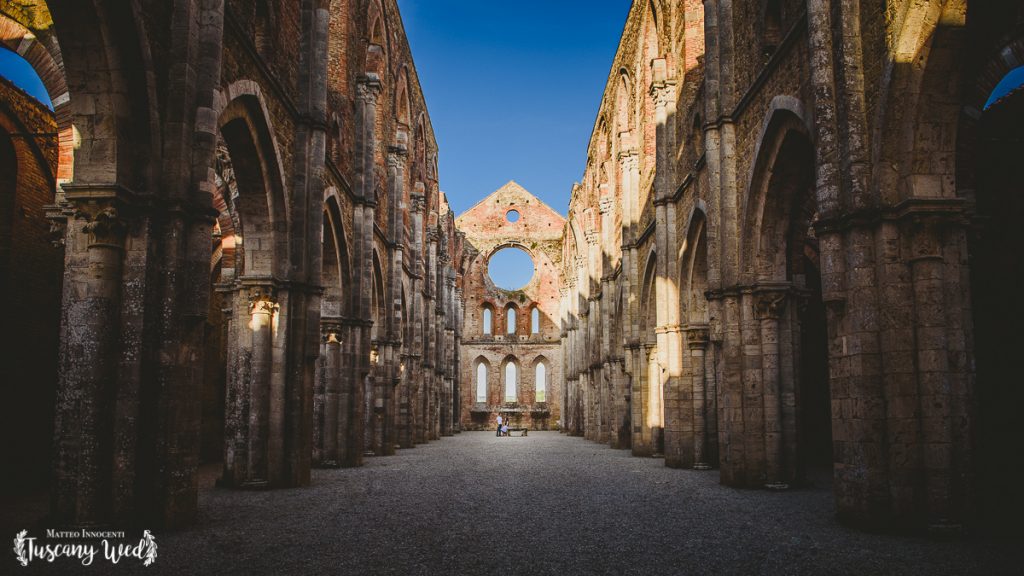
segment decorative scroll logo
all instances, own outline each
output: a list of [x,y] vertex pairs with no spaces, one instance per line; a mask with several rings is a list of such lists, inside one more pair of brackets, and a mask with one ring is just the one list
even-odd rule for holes
[[[26,529],[17,533],[13,541],[13,550],[17,560],[24,568],[34,561],[42,561],[50,563],[66,558],[77,560],[84,566],[91,566],[99,556],[113,564],[117,564],[123,560],[136,559],[142,562],[144,566],[151,566],[157,559],[157,546],[156,539],[149,530],[144,530],[142,537],[136,542],[132,541],[126,542],[125,532],[113,531],[107,532],[83,530],[60,531],[56,530],[48,530],[45,538],[29,537]],[[85,540],[80,543],[73,540]]]
[[14,540],[14,551],[20,564],[23,566],[28,566],[29,561],[25,554],[25,538],[27,534],[27,530],[23,530],[17,534]]

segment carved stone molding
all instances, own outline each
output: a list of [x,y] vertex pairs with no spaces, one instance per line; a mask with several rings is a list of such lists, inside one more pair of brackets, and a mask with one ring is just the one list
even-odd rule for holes
[[667,324],[665,325],[655,326],[655,334],[664,334],[677,333],[682,331],[682,326],[678,324]]
[[619,153],[619,159],[623,171],[628,172],[637,170],[639,166],[639,155],[634,151],[625,151]]
[[408,151],[406,147],[402,146],[389,146],[388,148],[387,163],[389,168],[393,169],[398,168],[404,170],[406,166]]
[[773,291],[759,292],[755,297],[755,306],[757,313],[759,319],[779,319],[785,307],[787,299],[788,293],[784,291]]
[[82,230],[90,237],[89,246],[95,245],[122,246],[125,235],[128,229],[128,223],[121,215],[117,208],[108,203],[97,203],[91,202],[76,209],[75,214],[76,219],[85,220]]
[[342,328],[341,319],[337,318],[330,319],[321,319],[320,326],[322,339],[324,343],[340,343],[342,338]]
[[686,339],[688,347],[694,349],[705,349],[710,342],[710,327],[707,325],[690,325],[683,329],[686,335]]
[[671,89],[673,88],[669,83],[664,82],[653,83],[650,90],[650,95],[656,107],[667,107],[671,97]]
[[277,288],[270,285],[253,285],[246,287],[249,303],[249,314],[262,313],[274,314],[279,308],[277,297]]
[[426,204],[426,200],[425,195],[415,193],[410,195],[411,203],[411,208],[414,213],[420,213],[424,211]]
[[382,85],[378,76],[373,73],[369,73],[358,80],[357,85],[356,95],[360,102],[367,103],[376,104],[378,98],[382,91]]

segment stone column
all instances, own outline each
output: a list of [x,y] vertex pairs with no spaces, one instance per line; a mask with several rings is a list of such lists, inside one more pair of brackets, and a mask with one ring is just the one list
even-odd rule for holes
[[912,256],[910,260],[913,287],[915,352],[918,384],[920,423],[927,504],[927,521],[930,530],[937,533],[959,531],[959,510],[955,509],[955,487],[959,480],[951,477],[957,456],[954,449],[953,431],[957,424],[950,419],[957,401],[951,381],[947,328],[948,316],[956,313],[946,309],[945,263],[943,258],[942,225],[936,217],[918,216],[912,223]]
[[711,468],[708,443],[711,430],[709,419],[709,400],[713,400],[713,394],[709,394],[706,382],[708,375],[706,368],[706,352],[709,340],[709,331],[707,325],[691,325],[686,329],[687,347],[691,355],[692,378],[692,415],[694,440],[693,445],[693,468],[697,470],[706,470]]
[[762,366],[762,379],[764,411],[764,430],[766,473],[766,489],[783,490],[789,488],[785,475],[785,467],[783,451],[784,440],[782,414],[780,370],[779,322],[788,296],[783,290],[771,290],[756,293],[756,304],[760,327]]
[[465,302],[461,288],[456,287],[455,292],[456,307],[455,338],[455,354],[454,365],[456,369],[455,375],[452,381],[452,433],[459,433],[461,430],[461,413],[462,407],[460,377],[460,368],[462,365],[462,327],[464,323],[465,312],[464,307]]
[[340,426],[341,390],[341,327],[336,323],[323,324],[322,330],[325,349],[323,415],[321,457],[320,465],[324,467],[335,467],[339,465],[340,459],[339,445],[341,432]]
[[353,275],[353,309],[358,316],[358,328],[353,335],[353,354],[355,371],[352,390],[355,406],[353,427],[355,431],[353,444],[357,447],[358,456],[352,455],[353,465],[360,465],[368,443],[372,441],[372,428],[368,425],[373,417],[372,394],[372,375],[377,369],[370,356],[378,353],[372,350],[373,252],[375,221],[376,193],[375,151],[377,146],[376,129],[377,100],[382,90],[380,79],[375,73],[368,73],[358,80],[356,88],[357,100],[355,121],[357,128],[355,151],[357,167],[356,189],[357,201],[353,217],[354,257],[359,272]]
[[122,216],[117,203],[113,198],[92,201],[69,198],[72,202],[74,219],[66,229],[66,263],[61,341],[61,362],[57,395],[54,494],[54,513],[61,519],[76,525],[100,524],[111,520],[113,487],[110,475],[112,451],[114,408],[111,403],[117,384],[118,328],[121,305],[122,269],[128,223]]
[[274,324],[279,308],[277,290],[270,284],[250,283],[235,289],[235,312],[232,316],[232,330],[238,343],[236,349],[230,354],[226,403],[226,450],[222,483],[231,487],[254,488],[270,487],[271,481],[271,403],[271,384],[274,361]]
[[639,159],[630,131],[619,134],[620,144],[618,157],[622,176],[623,218],[622,279],[626,302],[622,320],[625,360],[624,368],[626,376],[623,380],[622,392],[628,412],[630,446],[635,454],[639,455],[643,425],[642,398],[636,395],[635,384],[641,381],[640,372],[646,370],[646,363],[641,359],[639,341],[639,292],[641,280],[638,276],[636,239],[639,214],[637,205],[639,197]]
[[339,354],[338,379],[339,390],[338,397],[338,436],[337,441],[339,466],[353,466],[358,465],[358,459],[361,454],[361,448],[355,445],[356,432],[355,428],[357,403],[354,390],[357,385],[354,375],[354,368],[357,363],[353,355],[353,332],[358,333],[358,326],[353,326],[351,320],[347,319],[340,325],[338,350]]

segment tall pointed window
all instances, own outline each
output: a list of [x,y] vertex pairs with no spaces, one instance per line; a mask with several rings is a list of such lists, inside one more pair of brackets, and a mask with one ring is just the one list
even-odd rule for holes
[[536,366],[536,372],[535,376],[536,384],[536,402],[546,402],[546,367],[544,362],[539,362]]
[[531,334],[540,334],[540,315],[538,307],[533,307],[531,314]]
[[512,307],[507,308],[507,334],[516,334],[516,310]]
[[506,364],[505,371],[505,389],[504,402],[517,402],[517,369],[515,363],[510,361]]
[[476,402],[481,403],[486,403],[487,399],[487,365],[482,361],[478,363],[477,372],[476,395]]
[[490,306],[485,306],[483,310],[483,334],[488,335],[492,334],[492,312]]

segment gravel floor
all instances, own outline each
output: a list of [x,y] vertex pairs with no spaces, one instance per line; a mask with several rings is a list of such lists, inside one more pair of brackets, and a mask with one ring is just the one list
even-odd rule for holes
[[[384,458],[370,458],[362,469],[314,470],[312,488],[249,493],[205,488],[201,494],[199,526],[186,532],[158,534],[159,558],[150,568],[133,565],[75,567],[67,559],[55,565],[34,564],[24,570],[8,557],[3,566],[25,574],[77,568],[76,573],[213,574],[470,574],[512,576],[540,574],[1024,574],[1024,554],[1019,542],[974,539],[940,543],[928,539],[867,534],[843,527],[834,520],[832,498],[828,486],[780,493],[722,488],[717,473],[666,469],[660,459],[639,458],[582,439],[537,431],[528,437],[496,438],[493,433],[465,433]],[[204,485],[212,482],[212,471],[206,470]]]

